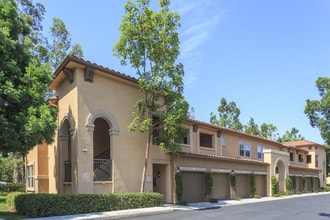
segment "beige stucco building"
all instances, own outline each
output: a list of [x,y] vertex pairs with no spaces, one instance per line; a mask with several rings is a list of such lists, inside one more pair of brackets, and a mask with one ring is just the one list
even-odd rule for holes
[[[63,62],[55,72],[50,88],[56,91],[56,98],[49,99],[49,104],[58,106],[58,127],[54,142],[49,145],[45,143],[37,146],[29,152],[26,159],[27,191],[39,193],[109,193],[136,192],[140,191],[140,186],[145,154],[145,134],[138,132],[133,133],[128,131],[128,126],[132,119],[133,104],[144,95],[139,92],[136,79],[101,66],[70,55]],[[256,176],[256,193],[262,196],[271,196],[271,177],[276,176],[279,181],[280,191],[285,191],[285,178],[290,177],[297,179],[296,191],[310,191],[326,184],[326,169],[325,146],[309,141],[301,141],[285,143],[280,143],[217,126],[190,118],[183,126],[187,129],[187,135],[182,141],[181,146],[182,150],[176,160],[172,161],[168,155],[161,151],[156,144],[151,147],[146,180],[146,191],[161,192],[165,197],[167,202],[172,203],[176,202],[174,173],[181,172],[183,179],[183,200],[190,202],[205,201],[205,187],[204,172],[211,172],[214,180],[214,188],[212,197],[220,199],[229,199],[235,196],[244,197],[250,197],[249,179],[252,173]],[[231,190],[229,177],[233,173],[236,177],[236,191]]]

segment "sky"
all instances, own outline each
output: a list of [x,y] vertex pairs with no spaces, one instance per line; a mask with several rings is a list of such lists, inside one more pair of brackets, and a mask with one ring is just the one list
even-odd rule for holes
[[[318,128],[312,128],[304,112],[307,99],[319,100],[320,98],[315,82],[318,77],[330,77],[330,12],[330,1],[326,0],[248,0],[171,0],[171,10],[178,12],[181,18],[181,26],[178,31],[180,40],[180,55],[178,61],[184,65],[185,74],[184,81],[185,86],[184,96],[194,110],[194,119],[209,122],[211,112],[217,114],[217,109],[222,97],[226,98],[227,102],[233,101],[241,111],[240,120],[243,124],[247,124],[251,116],[259,126],[263,123],[270,123],[276,125],[280,135],[294,127],[298,129],[300,134],[308,140],[323,144]],[[124,14],[124,5],[127,0],[97,0],[93,1],[69,0],[38,0],[46,7],[46,13],[43,25],[45,33],[49,33],[49,28],[54,17],[58,17],[62,19],[71,35],[73,43],[78,43],[83,47],[84,59],[131,76],[136,77],[135,71],[128,66],[121,66],[119,58],[113,56],[113,47],[120,37],[119,25]],[[158,0],[151,0],[152,6],[157,6]]]

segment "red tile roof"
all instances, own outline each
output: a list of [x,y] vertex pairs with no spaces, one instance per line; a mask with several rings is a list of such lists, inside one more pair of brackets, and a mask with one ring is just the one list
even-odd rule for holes
[[179,156],[193,157],[206,158],[211,159],[224,160],[238,162],[252,163],[261,165],[265,165],[266,166],[270,164],[263,162],[265,161],[252,159],[247,158],[235,157],[230,157],[215,155],[208,154],[204,154],[198,153],[200,154],[195,153],[183,152],[179,152]]

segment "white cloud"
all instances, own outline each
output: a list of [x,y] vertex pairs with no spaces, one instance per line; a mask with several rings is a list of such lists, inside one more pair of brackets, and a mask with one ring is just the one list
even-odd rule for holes
[[173,1],[174,10],[179,12],[181,18],[181,26],[179,34],[181,43],[181,62],[185,65],[186,81],[188,81],[184,84],[191,84],[198,79],[199,73],[198,69],[199,67],[198,65],[203,58],[205,53],[202,52],[202,48],[208,40],[214,33],[216,30],[218,25],[221,21],[223,17],[224,12],[220,9],[220,5],[218,1],[206,0],[201,1],[199,0],[192,0],[188,1],[184,0]]

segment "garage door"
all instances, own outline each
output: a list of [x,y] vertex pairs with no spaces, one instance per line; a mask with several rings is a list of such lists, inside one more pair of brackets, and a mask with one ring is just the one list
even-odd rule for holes
[[215,173],[217,174],[213,174],[213,192],[212,196],[213,198],[222,199],[230,199],[230,189],[229,178],[229,174],[221,173]]
[[190,202],[200,202],[205,201],[205,195],[204,197],[205,190],[205,186],[204,173],[198,172],[182,172],[183,184],[183,201]]
[[250,197],[250,188],[249,175],[243,174],[237,174],[236,177],[236,196],[238,196],[242,198]]
[[267,182],[266,175],[256,175],[256,193],[257,195],[266,196],[267,194]]

